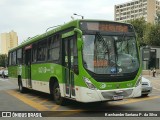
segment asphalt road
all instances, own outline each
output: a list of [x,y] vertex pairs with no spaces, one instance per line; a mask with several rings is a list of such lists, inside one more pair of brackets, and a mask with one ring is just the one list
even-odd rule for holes
[[[75,118],[77,119],[88,119],[97,120],[103,119],[101,120],[115,119],[119,120],[124,119],[122,120],[126,119],[128,120],[127,117],[105,117],[105,112],[103,111],[111,111],[115,112],[124,111],[128,112],[129,111],[147,111],[149,112],[160,111],[160,79],[158,78],[153,78],[150,76],[144,76],[147,78],[151,80],[153,87],[153,92],[147,97],[139,98],[125,99],[121,101],[115,101],[100,103],[92,103],[86,104],[73,101],[68,101],[68,104],[65,106],[61,106],[57,105],[50,99],[49,94],[41,93],[43,92],[33,91],[29,90],[29,91],[23,94],[18,92],[18,87],[16,81],[12,81],[8,79],[4,79],[0,78],[0,111],[20,111],[18,112],[25,111],[38,111],[49,111],[51,112],[47,112],[43,115],[56,116],[60,116],[62,117],[54,117],[54,119],[68,119],[70,120]],[[143,117],[139,119],[152,119],[150,118]],[[134,119],[133,117],[130,117],[129,120]],[[83,117],[85,116],[91,116],[89,117]],[[47,119],[51,119],[51,116],[50,118],[48,117]],[[74,118],[70,118],[73,116]],[[158,119],[160,118],[156,118],[154,119]]]

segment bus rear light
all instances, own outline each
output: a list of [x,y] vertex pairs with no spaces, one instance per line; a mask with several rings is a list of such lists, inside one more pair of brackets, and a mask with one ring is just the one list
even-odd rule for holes
[[97,89],[88,78],[84,77],[83,76],[83,80],[84,80],[86,84],[89,89],[96,90]]

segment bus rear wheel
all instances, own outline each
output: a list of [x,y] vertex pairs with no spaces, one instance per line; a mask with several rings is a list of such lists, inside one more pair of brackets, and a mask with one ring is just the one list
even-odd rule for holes
[[65,98],[61,97],[60,88],[58,82],[56,82],[55,84],[54,82],[53,89],[53,95],[52,93],[55,103],[59,105],[65,105]]

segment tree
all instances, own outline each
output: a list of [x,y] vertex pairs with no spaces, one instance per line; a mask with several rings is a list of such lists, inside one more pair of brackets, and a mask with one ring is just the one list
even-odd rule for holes
[[148,40],[147,43],[152,46],[160,46],[160,12],[158,12],[156,13],[155,24],[150,27],[150,31],[147,35],[148,35],[147,38],[148,36]]
[[153,46],[160,46],[160,24],[155,24],[154,26],[153,24],[148,35],[148,39],[150,39],[146,42],[150,45]]
[[151,40],[150,36],[151,30],[153,26],[153,24],[149,23],[147,23],[146,27],[143,38],[144,42],[146,45],[150,45],[150,38]]
[[127,21],[133,25],[137,34],[139,44],[141,45],[139,46],[142,46],[146,45],[146,42],[144,38],[145,38],[146,29],[148,24],[143,17],[138,19]]
[[7,63],[8,59],[6,54],[0,54],[0,67],[7,67]]
[[147,23],[144,19],[144,18],[137,19],[129,21],[129,23],[131,23],[134,27],[137,34],[139,45],[140,43],[140,46],[150,45],[151,46],[160,46],[160,14],[157,14],[157,19],[155,24]]
[[157,12],[155,18],[155,22],[156,24],[160,24],[160,12]]

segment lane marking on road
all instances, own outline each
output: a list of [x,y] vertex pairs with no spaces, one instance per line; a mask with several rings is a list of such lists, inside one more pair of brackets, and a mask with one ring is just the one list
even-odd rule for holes
[[17,92],[12,90],[9,90],[5,92],[7,92],[7,93],[17,98],[26,104],[38,110],[39,111],[57,111],[61,112],[57,115],[59,116],[63,116],[61,117],[66,116],[67,116],[78,113],[85,111],[85,110],[78,109],[76,110],[56,110],[62,106],[58,105],[51,105],[54,106],[50,109],[39,103],[33,101],[20,93]]
[[27,104],[32,107],[38,110],[39,111],[49,111],[49,109],[43,105],[40,104],[31,100],[20,94],[19,94],[16,92],[12,90],[8,90],[10,91],[6,91],[7,93],[17,98],[26,104]]
[[47,103],[47,99],[43,100],[41,101],[43,102],[34,102],[33,99],[28,98],[29,95],[26,96],[26,93],[25,95],[21,95],[23,94],[16,92],[18,91],[11,90],[7,90],[9,91],[4,91],[11,95],[15,97],[23,102],[28,105],[38,110],[39,111],[59,111],[58,117],[59,116],[67,116],[71,115],[85,111],[85,110],[80,109],[66,110],[57,110],[62,106],[58,105],[56,105],[54,104],[48,106],[54,106],[51,108],[47,108],[48,105],[44,105],[42,104],[46,101]]
[[36,96],[29,99],[33,101],[36,100],[37,100],[41,97],[37,96],[39,97]]
[[[37,96],[36,96],[25,94],[25,96],[31,99],[33,98],[37,98]],[[17,90],[17,92],[18,92],[18,91]]]
[[46,99],[42,100],[39,102],[37,103],[42,104],[48,101],[50,99]]
[[[30,96],[26,94],[22,94],[16,91],[12,90],[7,90],[9,91],[5,91],[9,94],[15,97],[23,102],[28,105],[38,110],[39,111],[60,111],[59,115],[64,116],[68,115],[68,116],[73,114],[80,113],[85,111],[89,111],[88,110],[82,109],[67,109],[63,110],[60,105],[58,105],[52,104],[48,106],[54,106],[52,107],[48,107],[50,108],[46,107],[49,105],[45,105],[42,103],[48,102],[49,99],[45,99],[39,102],[34,101],[31,99],[27,97]],[[125,99],[122,101],[118,101],[108,102],[112,105],[121,105],[133,103],[145,101],[155,99],[160,98],[160,96],[148,96],[150,97],[142,98],[133,98]]]
[[124,101],[110,102],[113,103],[115,105],[120,105],[134,103],[139,102],[146,101],[154,99],[160,98],[160,96],[148,96],[150,97],[142,98],[137,98],[127,99]]
[[51,111],[57,111],[58,108],[60,108],[60,105],[58,105],[54,106],[52,109],[51,107]]

